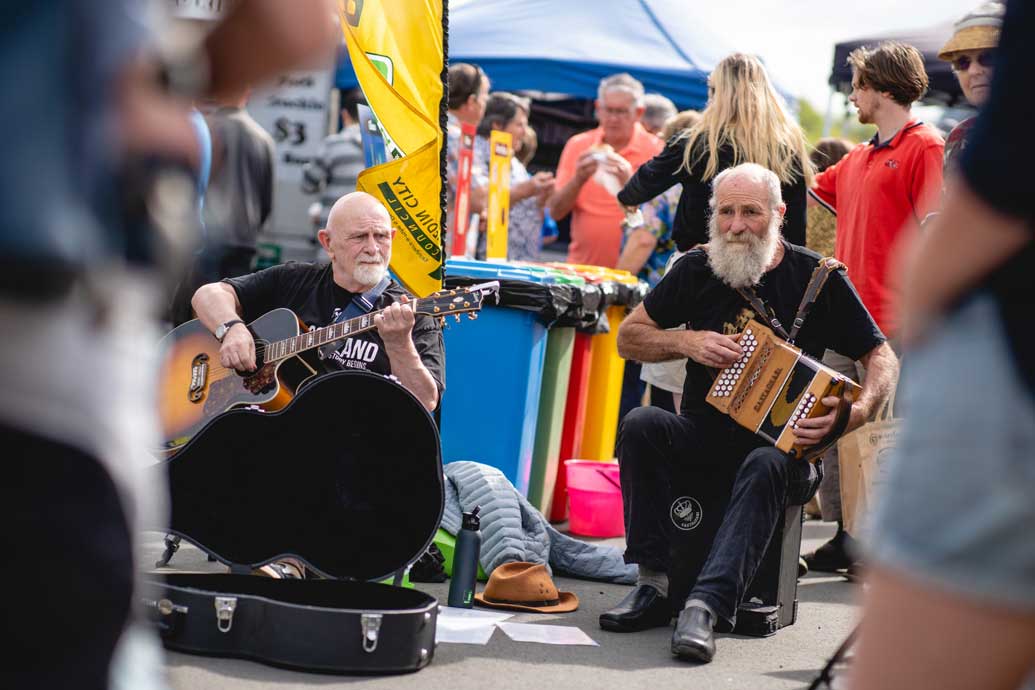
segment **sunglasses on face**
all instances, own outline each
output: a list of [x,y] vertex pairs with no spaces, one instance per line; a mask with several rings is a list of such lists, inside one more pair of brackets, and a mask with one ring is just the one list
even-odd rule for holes
[[974,58],[968,55],[962,55],[955,58],[952,62],[953,69],[958,72],[964,72],[968,70],[975,59],[978,64],[985,68],[993,68],[995,60],[993,51],[983,51]]

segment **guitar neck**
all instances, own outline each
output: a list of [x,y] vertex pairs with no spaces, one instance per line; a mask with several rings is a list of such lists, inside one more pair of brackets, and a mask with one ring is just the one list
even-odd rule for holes
[[360,316],[306,332],[299,335],[276,341],[269,344],[266,350],[265,361],[270,362],[282,360],[292,356],[350,336],[371,330],[375,328],[374,317],[384,310],[378,310]]

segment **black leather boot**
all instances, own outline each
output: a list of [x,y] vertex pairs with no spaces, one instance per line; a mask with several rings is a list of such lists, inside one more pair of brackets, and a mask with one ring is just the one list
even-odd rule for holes
[[671,607],[667,598],[663,596],[653,587],[646,585],[637,585],[616,607],[600,615],[599,624],[602,629],[615,632],[633,632],[655,627],[667,626],[671,620]]
[[672,653],[683,660],[707,663],[713,659],[715,652],[715,646],[713,632],[715,622],[711,613],[706,609],[696,606],[692,606],[683,610],[680,614],[673,634],[671,646]]

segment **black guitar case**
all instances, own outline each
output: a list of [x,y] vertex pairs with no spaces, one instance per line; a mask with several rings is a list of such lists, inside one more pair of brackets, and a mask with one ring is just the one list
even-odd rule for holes
[[170,460],[155,467],[167,475],[171,496],[171,524],[156,526],[191,541],[235,571],[244,572],[286,556],[297,558],[325,579],[280,580],[241,574],[174,574],[149,577],[142,595],[167,648],[190,653],[242,657],[280,666],[337,673],[386,673],[416,671],[433,658],[438,601],[422,592],[369,582],[399,574],[428,548],[441,520],[444,498],[438,431],[428,412],[406,389],[385,376],[350,370],[314,378],[284,409],[271,413],[247,409],[233,410],[214,419]]

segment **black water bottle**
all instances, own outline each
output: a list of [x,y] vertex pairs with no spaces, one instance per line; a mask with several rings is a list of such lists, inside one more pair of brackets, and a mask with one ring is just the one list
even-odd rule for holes
[[479,513],[481,507],[477,506],[470,512],[462,514],[462,526],[457,536],[453,558],[451,579],[448,596],[448,605],[452,607],[472,608],[473,604],[481,541]]

